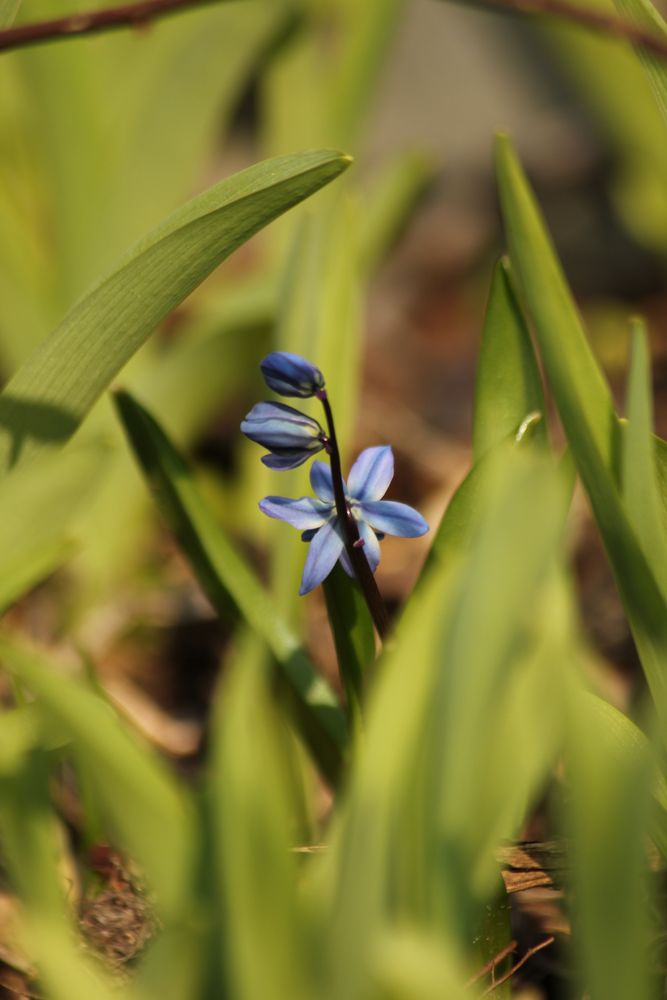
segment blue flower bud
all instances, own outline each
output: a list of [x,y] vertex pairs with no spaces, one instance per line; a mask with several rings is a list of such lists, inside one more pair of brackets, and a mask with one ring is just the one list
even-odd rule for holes
[[262,402],[255,405],[241,425],[242,432],[253,441],[267,448],[271,454],[262,457],[262,462],[270,468],[284,470],[298,467],[324,447],[325,437],[324,431],[318,421],[282,403]]
[[273,352],[263,359],[260,366],[264,379],[269,387],[281,396],[306,398],[312,396],[324,387],[324,378],[320,370],[314,365],[298,355],[288,352]]

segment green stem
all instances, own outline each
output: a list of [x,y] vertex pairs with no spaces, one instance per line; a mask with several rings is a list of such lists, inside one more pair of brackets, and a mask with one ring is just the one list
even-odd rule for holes
[[365,599],[375,626],[381,639],[385,639],[389,629],[389,621],[387,611],[376,583],[374,575],[363,550],[363,543],[360,537],[357,523],[351,512],[344,493],[340,454],[337,441],[333,415],[326,391],[322,389],[316,393],[324,408],[328,429],[327,450],[330,459],[335,503],[338,518],[343,530],[346,550]]

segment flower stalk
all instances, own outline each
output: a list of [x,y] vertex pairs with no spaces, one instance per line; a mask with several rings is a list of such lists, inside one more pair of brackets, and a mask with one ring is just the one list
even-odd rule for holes
[[376,629],[381,639],[385,639],[389,629],[389,619],[385,605],[376,583],[374,575],[363,550],[363,541],[360,536],[357,523],[351,512],[345,497],[340,454],[337,441],[333,414],[326,390],[322,388],[314,394],[322,403],[326,418],[328,433],[325,443],[325,450],[329,456],[336,512],[344,534],[345,547],[368,607]]

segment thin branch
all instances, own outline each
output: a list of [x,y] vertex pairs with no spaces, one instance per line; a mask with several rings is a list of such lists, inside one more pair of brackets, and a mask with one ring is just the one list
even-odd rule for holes
[[140,2],[105,9],[86,12],[51,20],[32,23],[0,31],[0,52],[80,36],[142,26],[164,17],[220,2],[220,0],[144,0]]
[[470,987],[490,973],[493,976],[498,965],[506,958],[515,951],[518,946],[518,942],[513,938],[505,947],[492,958],[472,977],[467,981],[466,986]]
[[493,10],[524,15],[540,15],[546,17],[554,17],[608,36],[626,41],[663,60],[667,60],[667,36],[662,37],[634,22],[592,9],[576,7],[565,0],[453,0],[464,6],[473,6]]
[[552,934],[528,950],[516,964],[501,977],[493,982],[481,995],[483,997],[488,995],[495,991],[498,987],[510,979],[529,959],[542,950],[554,943],[555,937]]

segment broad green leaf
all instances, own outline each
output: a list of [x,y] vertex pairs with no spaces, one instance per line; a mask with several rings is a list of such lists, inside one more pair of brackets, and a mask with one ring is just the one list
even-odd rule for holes
[[108,823],[127,851],[141,866],[151,887],[156,893],[161,914],[167,919],[182,915],[183,901],[187,896],[195,846],[193,816],[189,799],[155,753],[140,742],[120,720],[108,703],[59,671],[41,654],[19,644],[16,640],[3,635],[0,639],[0,662],[23,685],[38,697],[40,709],[48,720],[55,720],[95,765],[99,776],[97,794]]
[[364,598],[356,582],[348,578],[340,565],[336,565],[323,584],[328,617],[334,640],[341,678],[345,688],[349,713],[353,719],[359,716],[367,672],[375,657],[375,633],[372,619]]
[[623,495],[630,520],[646,558],[654,573],[663,593],[667,595],[667,536],[663,502],[658,486],[653,438],[653,412],[650,373],[650,360],[646,332],[640,320],[633,322],[633,337],[626,405],[627,421],[623,427],[623,463],[622,467]]
[[61,455],[47,455],[0,481],[0,611],[5,609],[29,588],[54,569],[72,551],[72,537],[68,533],[76,511],[92,493],[102,470],[106,448],[92,445],[68,449]]
[[214,708],[211,761],[208,784],[212,825],[213,865],[222,934],[221,963],[229,995],[242,1000],[273,996],[302,1000],[315,994],[306,989],[305,928],[300,918],[293,836],[294,803],[288,734],[268,694],[270,675],[242,655],[236,661]]
[[620,443],[618,425],[609,388],[589,346],[580,317],[552,245],[509,139],[501,134],[496,142],[496,160],[497,178],[513,273],[518,280],[521,297],[535,325],[535,333],[548,377],[557,400],[560,415],[567,434],[584,418],[599,454],[608,470],[617,476]]
[[[619,11],[640,26],[648,29],[664,41],[667,41],[667,25],[656,8],[649,0],[614,0],[616,6]],[[656,100],[667,126],[667,68],[664,61],[653,54],[638,48],[638,54],[646,73]]]
[[577,468],[589,496],[663,728],[667,733],[667,609],[664,597],[634,534],[618,493],[620,447],[620,427],[605,380],[588,345],[578,315],[533,196],[509,141],[502,136],[497,143],[497,171],[502,211],[510,248],[510,257],[533,323],[543,362]]
[[298,730],[327,779],[334,782],[338,775],[343,747],[345,726],[340,707],[326,682],[315,673],[313,665],[275,608],[270,598],[247,563],[217,523],[200,494],[186,463],[148,412],[126,393],[117,393],[116,400],[119,415],[139,463],[171,528],[175,533],[201,585],[216,611],[224,617],[238,613],[255,632],[263,638],[280,667],[280,675],[293,703]]
[[535,439],[546,444],[546,408],[537,361],[524,318],[511,285],[509,261],[500,261],[495,270],[486,314],[476,381],[473,430],[473,462],[477,463],[485,453],[516,432],[529,414],[538,413],[543,417],[535,429]]
[[166,314],[184,299],[223,259],[266,224],[337,176],[351,161],[338,153],[315,152],[295,155],[261,163],[227,179],[183,207],[136,246],[133,251],[72,310],[63,322],[17,372],[0,397],[0,422],[4,430],[0,442],[0,460],[5,468],[47,447],[60,446],[73,433],[100,395]]

